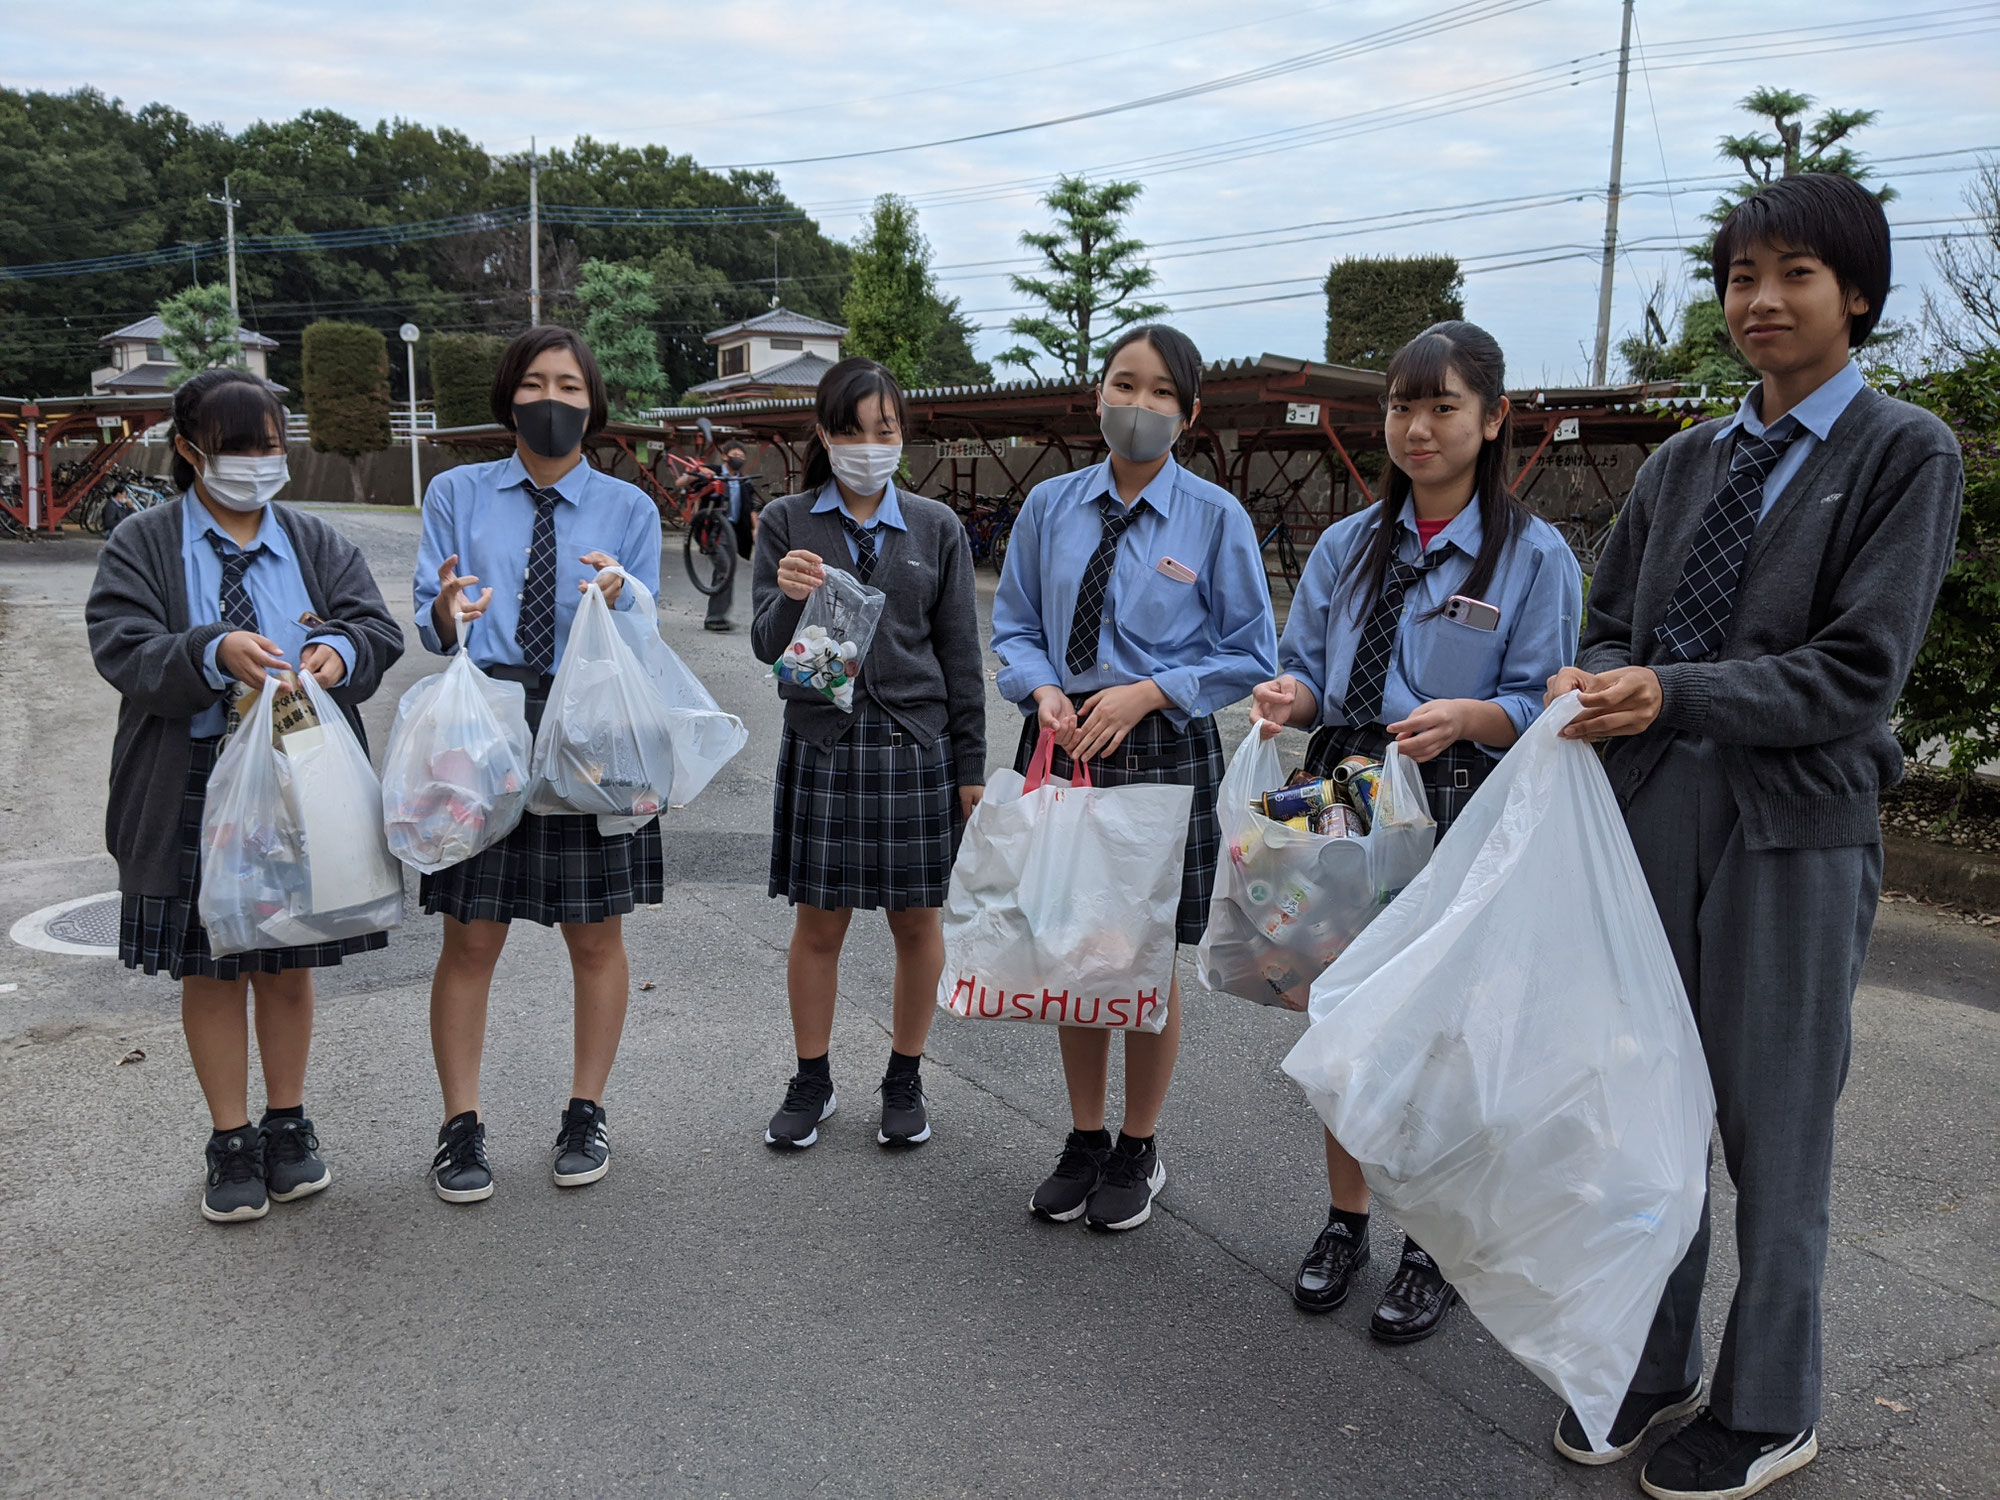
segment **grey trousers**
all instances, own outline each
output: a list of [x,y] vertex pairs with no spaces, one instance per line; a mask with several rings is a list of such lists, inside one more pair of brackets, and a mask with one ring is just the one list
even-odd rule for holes
[[731,557],[726,560],[734,565],[728,577],[721,588],[709,597],[705,623],[725,623],[729,621],[738,573],[748,569],[749,564]]
[[[1880,893],[1881,845],[1752,851],[1746,847],[1732,793],[1709,741],[1684,738],[1672,746],[1626,808],[1627,823],[1690,998],[1712,1080],[1725,1164],[1737,1189],[1736,1228],[1741,1275],[1727,1319],[1708,1403],[1719,1421],[1734,1430],[1797,1433],[1817,1423],[1822,1400],[1821,1291],[1828,1242],[1834,1113],[1849,1067],[1852,1005]],[[1662,1297],[1632,1388],[1645,1394],[1678,1390],[1699,1379],[1703,1366],[1700,1309],[1711,1231],[1706,1203],[1700,1229]]]

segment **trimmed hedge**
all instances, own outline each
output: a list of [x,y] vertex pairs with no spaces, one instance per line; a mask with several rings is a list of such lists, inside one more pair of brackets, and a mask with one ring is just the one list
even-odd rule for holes
[[490,401],[491,388],[508,341],[497,335],[462,333],[430,335],[428,342],[431,379],[438,427],[447,428],[489,424],[492,420]]
[[360,324],[322,321],[307,326],[301,340],[303,394],[312,448],[317,451],[337,453],[351,458],[388,448],[390,441],[389,416],[391,407],[387,342],[381,331]]
[[1326,358],[1330,363],[1385,371],[1397,349],[1435,322],[1463,318],[1463,278],[1457,260],[1449,255],[1393,258],[1353,257],[1333,263],[1324,284],[1327,298]]

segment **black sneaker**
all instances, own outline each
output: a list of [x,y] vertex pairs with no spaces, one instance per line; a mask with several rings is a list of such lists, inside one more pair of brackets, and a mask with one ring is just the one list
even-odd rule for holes
[[1088,1196],[1086,1226],[1097,1231],[1122,1231],[1137,1228],[1149,1219],[1152,1200],[1162,1188],[1167,1177],[1152,1137],[1137,1146],[1122,1136],[1108,1156],[1099,1186]]
[[269,1205],[262,1134],[247,1124],[221,1138],[212,1135],[206,1149],[207,1174],[200,1212],[211,1222],[234,1222],[258,1219],[267,1215]]
[[1399,1268],[1371,1319],[1370,1334],[1379,1341],[1396,1344],[1417,1342],[1434,1334],[1459,1296],[1428,1254],[1406,1236]]
[[1338,1308],[1348,1299],[1353,1275],[1370,1263],[1371,1248],[1365,1232],[1357,1238],[1346,1223],[1330,1218],[1296,1273],[1292,1294],[1295,1304],[1306,1312],[1318,1314]]
[[1053,1224],[1071,1222],[1083,1214],[1090,1196],[1100,1184],[1111,1149],[1110,1144],[1096,1145],[1082,1132],[1073,1129],[1068,1135],[1056,1168],[1034,1193],[1029,1206],[1035,1216]]
[[596,1102],[572,1099],[565,1112],[554,1149],[553,1177],[558,1187],[577,1187],[598,1181],[608,1173],[608,1145],[605,1110]]
[[1591,1466],[1610,1464],[1629,1456],[1651,1428],[1689,1414],[1699,1406],[1702,1390],[1700,1379],[1681,1391],[1664,1393],[1627,1392],[1608,1435],[1609,1448],[1603,1451],[1593,1451],[1573,1410],[1565,1407],[1552,1440],[1557,1451],[1574,1463]]
[[882,1096],[882,1116],[876,1139],[884,1147],[913,1147],[930,1140],[932,1132],[927,1113],[927,1100],[922,1089],[920,1073],[886,1074],[879,1090]]
[[311,1120],[303,1117],[281,1117],[266,1120],[259,1128],[263,1143],[267,1182],[270,1198],[279,1202],[288,1202],[314,1194],[327,1187],[331,1179],[330,1169],[318,1154],[319,1143]]
[[1665,1442],[1645,1464],[1640,1481],[1643,1492],[1657,1500],[1744,1500],[1812,1461],[1817,1455],[1816,1430],[1810,1428],[1798,1434],[1736,1431],[1725,1427],[1705,1407],[1693,1422]]
[[783,1106],[771,1119],[764,1138],[767,1145],[779,1150],[801,1150],[812,1146],[818,1139],[819,1125],[835,1113],[838,1103],[831,1078],[801,1072],[793,1075],[789,1082]]
[[485,1150],[485,1127],[474,1112],[467,1111],[448,1120],[439,1132],[439,1145],[432,1167],[434,1189],[440,1198],[449,1203],[471,1203],[489,1198],[495,1190]]

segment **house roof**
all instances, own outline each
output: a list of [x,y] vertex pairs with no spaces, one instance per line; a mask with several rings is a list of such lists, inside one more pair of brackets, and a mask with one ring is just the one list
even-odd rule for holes
[[690,394],[714,395],[763,390],[776,387],[815,388],[835,363],[817,354],[809,352],[753,375],[746,373],[724,377],[688,388]]
[[[100,345],[128,341],[159,341],[165,334],[164,323],[156,313],[99,338]],[[277,341],[254,331],[239,327],[237,331],[240,344],[244,347],[270,349],[278,348]]]
[[848,330],[845,326],[823,321],[779,307],[752,318],[737,322],[707,333],[704,337],[707,343],[716,344],[728,338],[747,333],[770,335],[806,335],[837,338],[846,336]]
[[102,382],[103,389],[109,393],[162,391],[168,388],[169,378],[178,367],[172,362],[156,362],[148,361],[131,367]]

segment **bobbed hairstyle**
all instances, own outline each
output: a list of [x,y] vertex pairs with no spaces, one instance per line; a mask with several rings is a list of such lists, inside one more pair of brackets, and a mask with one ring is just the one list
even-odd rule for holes
[[1717,298],[1725,297],[1732,261],[1756,245],[1811,254],[1827,265],[1844,291],[1860,294],[1868,304],[1866,312],[1850,318],[1849,347],[1863,345],[1879,321],[1891,285],[1891,233],[1882,205],[1866,187],[1848,176],[1826,173],[1813,173],[1778,179],[1734,206],[1715,234],[1712,261]]
[[[1433,400],[1456,386],[1480,404],[1482,420],[1505,398],[1503,351],[1487,330],[1459,319],[1434,324],[1401,348],[1390,360],[1384,402]],[[1484,440],[1475,463],[1474,484],[1482,531],[1480,548],[1460,593],[1482,599],[1508,546],[1525,528],[1530,513],[1510,490],[1507,473],[1512,445],[1512,419],[1510,410],[1493,438]],[[1356,621],[1364,619],[1382,595],[1396,551],[1401,514],[1413,488],[1411,477],[1391,461],[1384,468],[1384,497],[1377,505],[1376,526],[1367,544],[1355,552],[1344,580]]]
[[513,339],[501,357],[490,396],[490,410],[495,421],[510,431],[515,429],[512,407],[521,382],[536,359],[551,349],[565,349],[573,355],[581,369],[589,399],[589,416],[585,431],[586,438],[601,432],[608,422],[608,404],[605,384],[598,364],[587,343],[574,330],[554,325],[542,325],[528,329]]
[[908,416],[904,394],[894,375],[882,364],[857,355],[840,361],[828,370],[817,387],[815,405],[816,430],[809,444],[804,481],[808,490],[818,490],[832,478],[831,463],[818,431],[840,435],[861,431],[859,407],[870,398],[878,395],[895,418],[898,430],[907,436]]
[[[196,373],[178,388],[174,397],[171,433],[205,455],[259,453],[268,448],[274,436],[282,444],[285,431],[285,409],[265,382],[244,369],[216,368]],[[173,446],[171,456],[171,479],[183,491],[191,487],[196,477],[195,467]]]
[[1177,329],[1165,324],[1143,324],[1126,329],[1108,347],[1098,383],[1103,386],[1118,354],[1131,344],[1143,340],[1151,344],[1161,358],[1175,387],[1183,419],[1191,421],[1199,393],[1203,366],[1199,351],[1191,339]]

